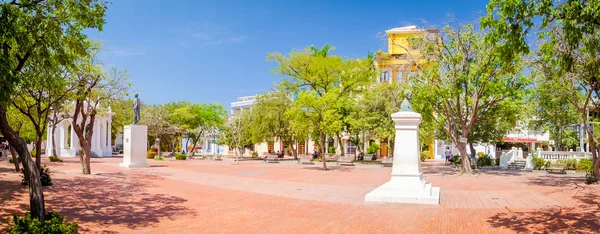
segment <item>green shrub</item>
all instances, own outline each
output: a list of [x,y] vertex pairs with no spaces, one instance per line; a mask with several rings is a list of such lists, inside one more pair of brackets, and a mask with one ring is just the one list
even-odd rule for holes
[[52,162],[63,162],[63,160],[56,156],[49,156],[49,160]]
[[452,157],[452,162],[454,165],[458,165],[461,164],[461,157],[458,155],[456,155]]
[[154,159],[155,160],[160,161],[164,161],[164,158],[159,156],[155,156]]
[[499,166],[500,164],[500,157],[496,157],[495,162],[495,166]]
[[544,167],[548,167],[550,162],[551,161],[547,161],[542,158],[535,157],[532,159],[533,169],[536,170],[540,170]]
[[578,162],[577,159],[570,159],[566,160],[567,169],[570,170],[576,170],[577,162]]
[[176,154],[175,156],[176,160],[186,160],[187,158],[186,154]]
[[153,159],[156,155],[158,153],[154,152],[156,151],[150,150],[148,151],[147,152],[147,158],[149,159]]
[[[480,157],[484,156],[484,153],[482,152],[477,152],[477,156]],[[487,156],[487,155],[486,154],[486,156]],[[489,156],[488,155],[488,157],[489,157]]]
[[33,159],[34,158],[36,157],[36,153],[37,153],[35,149],[31,151],[30,150],[30,155]]
[[575,159],[567,159],[565,160],[556,160],[556,163],[561,163],[566,165],[566,169],[569,170],[576,170],[577,162],[577,160]]
[[421,162],[425,162],[425,161],[429,156],[429,151],[424,151],[420,152],[420,158]]
[[[9,158],[8,162],[12,164],[14,163],[13,159],[11,158],[13,157]],[[17,157],[18,164],[19,163],[21,163],[21,161],[19,157]]]
[[42,224],[38,219],[32,218],[28,211],[23,218],[18,217],[15,215],[13,215],[13,226],[11,226],[7,229],[7,233],[14,234],[36,233],[51,234],[74,234],[78,233],[78,226],[76,222],[66,223],[66,217],[61,217],[59,213],[55,212],[49,212],[46,216],[45,220]]
[[589,173],[591,174],[593,168],[593,164],[592,159],[585,158],[579,160],[576,165],[576,170],[579,172]]
[[477,160],[477,166],[479,167],[492,166],[492,159],[487,155],[481,155]]
[[[51,173],[49,168],[45,165],[40,169],[40,178],[42,186],[51,186],[52,184],[52,182],[50,174]],[[27,177],[25,177],[24,170],[25,169],[21,169],[21,175],[20,175],[22,178],[22,185],[28,185]]]
[[336,150],[336,148],[332,146],[328,148],[328,153],[331,154],[335,154]]
[[253,153],[252,151],[252,157],[254,158],[258,157],[258,152],[254,151]]
[[367,154],[372,154],[378,151],[380,148],[379,144],[375,143],[371,143],[371,144],[367,149]]

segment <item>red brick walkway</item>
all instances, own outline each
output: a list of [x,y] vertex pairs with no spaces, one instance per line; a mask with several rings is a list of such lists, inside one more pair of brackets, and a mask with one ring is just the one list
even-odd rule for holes
[[[333,170],[322,171],[319,165],[299,165],[291,163],[267,164],[257,161],[246,161],[238,165],[230,161],[189,160],[185,161],[150,161],[152,168],[128,169],[118,167],[121,158],[107,159],[93,159],[92,171],[94,175],[86,176],[79,174],[80,166],[76,159],[68,159],[61,163],[44,162],[52,169],[54,186],[45,189],[46,203],[48,211],[58,211],[77,221],[83,233],[354,233],[552,233],[597,233],[600,228],[600,187],[583,185],[583,175],[549,175],[540,172],[526,173],[495,171],[485,171],[472,176],[457,176],[455,171],[439,162],[427,162],[422,165],[427,181],[441,188],[441,205],[375,204],[364,203],[364,195],[388,180],[392,169],[373,166],[339,167],[332,166]],[[6,217],[12,213],[24,213],[27,208],[27,189],[19,185],[20,176],[10,171],[11,167],[3,158],[0,162],[0,217]],[[0,231],[7,227],[6,219],[1,218]]]

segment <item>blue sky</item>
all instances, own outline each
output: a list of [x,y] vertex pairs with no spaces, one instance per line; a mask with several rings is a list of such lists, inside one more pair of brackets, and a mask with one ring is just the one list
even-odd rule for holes
[[106,48],[101,58],[105,66],[128,70],[131,75],[134,90],[139,93],[143,103],[154,104],[182,100],[199,103],[221,103],[227,108],[237,97],[266,92],[282,79],[269,70],[276,65],[265,60],[268,52],[288,53],[292,49],[300,49],[312,45],[321,46],[326,43],[336,47],[335,54],[350,58],[366,56],[369,51],[387,50],[384,30],[415,24],[419,26],[442,26],[448,19],[448,15],[452,13],[460,22],[474,22],[485,12],[486,0],[454,1],[343,1],[198,1],[116,0],[108,6],[104,31],[99,33],[91,32],[89,37],[102,40]]

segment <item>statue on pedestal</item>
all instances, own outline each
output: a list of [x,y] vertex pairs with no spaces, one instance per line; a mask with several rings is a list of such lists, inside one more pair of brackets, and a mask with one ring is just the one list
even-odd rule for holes
[[414,112],[409,102],[412,98],[412,92],[409,90],[407,90],[404,92],[405,98],[401,104],[400,112]]
[[138,94],[135,94],[135,99],[133,104],[134,120],[133,125],[138,124],[140,120],[140,99],[138,98]]

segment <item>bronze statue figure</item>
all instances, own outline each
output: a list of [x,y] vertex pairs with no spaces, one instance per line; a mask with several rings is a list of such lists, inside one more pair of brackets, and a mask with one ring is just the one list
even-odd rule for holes
[[400,111],[405,112],[414,112],[409,102],[412,98],[412,92],[409,90],[407,90],[404,92],[405,98],[401,104],[401,108]]
[[135,94],[135,99],[133,104],[134,120],[133,124],[138,124],[140,120],[140,101],[138,97],[138,94]]

